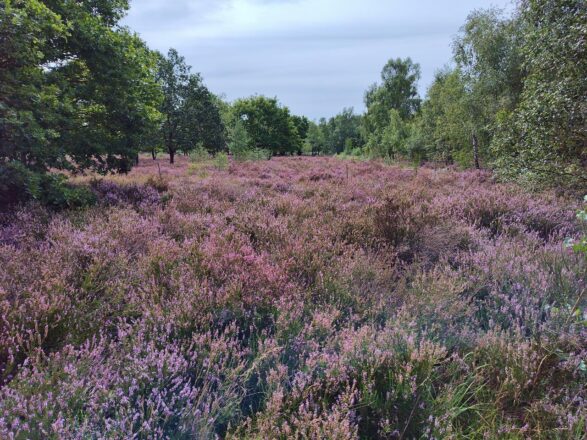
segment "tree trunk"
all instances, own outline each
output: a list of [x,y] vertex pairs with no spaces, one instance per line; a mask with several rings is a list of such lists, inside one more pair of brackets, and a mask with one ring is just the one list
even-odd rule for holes
[[478,140],[476,134],[472,134],[473,149],[474,163],[476,169],[480,169],[479,156],[478,144]]
[[155,160],[156,160],[156,153],[155,149],[152,149],[151,151],[152,155],[152,159]]
[[169,150],[170,162],[170,164],[174,164],[175,156],[175,151],[173,150]]

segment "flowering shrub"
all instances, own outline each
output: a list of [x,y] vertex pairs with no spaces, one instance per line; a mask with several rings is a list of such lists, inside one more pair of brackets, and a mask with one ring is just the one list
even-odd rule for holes
[[90,184],[100,204],[85,210],[52,212],[33,204],[0,219],[0,438],[164,438],[297,439],[490,438],[584,438],[587,434],[587,328],[585,324],[587,259],[562,245],[566,237],[579,244],[584,233],[575,203],[551,193],[529,194],[512,185],[497,184],[488,173],[399,168],[375,162],[293,157],[259,161],[234,162],[225,167],[203,162],[206,173],[192,173],[189,158],[179,158],[174,166],[144,161],[126,178],[107,178]]
[[91,186],[98,198],[99,202],[106,205],[130,205],[136,207],[144,207],[157,204],[160,200],[160,192],[166,189],[158,180],[153,177],[148,180],[148,185],[130,184],[123,185],[107,180],[96,180],[91,183]]

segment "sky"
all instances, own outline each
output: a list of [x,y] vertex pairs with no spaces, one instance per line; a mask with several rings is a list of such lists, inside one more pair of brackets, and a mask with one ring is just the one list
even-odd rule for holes
[[150,47],[165,52],[172,46],[184,56],[195,72],[200,72],[211,92],[222,95],[228,100],[259,94],[277,98],[293,112],[314,119],[333,116],[346,107],[353,107],[358,114],[364,110],[363,95],[369,85],[379,80],[381,70],[389,58],[408,57],[421,65],[422,75],[418,89],[423,96],[433,80],[435,72],[451,61],[451,43],[472,10],[494,6],[511,10],[511,0],[222,0],[132,0],[130,12],[123,23],[140,34]]

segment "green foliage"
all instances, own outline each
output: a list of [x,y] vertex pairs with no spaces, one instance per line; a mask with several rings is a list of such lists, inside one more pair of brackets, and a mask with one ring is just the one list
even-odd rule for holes
[[249,161],[266,160],[270,159],[272,155],[271,151],[266,149],[254,148],[250,147],[252,143],[244,124],[241,119],[237,119],[230,133],[229,150],[233,158],[237,161]]
[[468,91],[477,98],[478,102],[477,110],[483,113],[480,118],[493,118],[496,112],[503,108],[510,109],[514,107],[518,101],[521,92],[524,76],[524,71],[520,58],[520,44],[523,37],[522,26],[516,15],[510,18],[503,15],[502,11],[495,9],[474,11],[470,14],[459,35],[453,43],[454,59],[462,75]]
[[55,208],[82,206],[92,203],[91,197],[83,190],[67,185],[63,176],[46,174],[49,169],[81,171],[89,168],[100,173],[128,171],[134,163],[138,152],[149,141],[159,122],[158,104],[160,97],[159,89],[154,79],[155,56],[137,36],[117,24],[128,8],[127,1],[113,0],[74,2],[59,0],[42,2],[35,0],[3,1],[0,7],[0,157],[1,171],[0,198],[3,203],[15,203],[34,199]]
[[366,149],[372,157],[394,157],[403,150],[403,142],[408,137],[405,123],[415,115],[420,107],[420,100],[417,93],[417,82],[420,77],[420,66],[416,64],[409,58],[403,59],[391,59],[384,67],[381,75],[382,83],[372,85],[365,94],[365,103],[367,111],[363,119],[363,126],[364,136],[367,141]]
[[374,133],[369,140],[367,147],[371,156],[378,157],[393,158],[400,154],[405,152],[405,143],[409,135],[409,131],[407,122],[403,120],[398,110],[391,108],[388,113],[388,123],[379,130]]
[[225,170],[228,169],[229,164],[229,160],[228,155],[224,152],[219,152],[215,155],[214,160],[214,165],[217,169],[221,170]]
[[268,150],[273,154],[281,155],[301,153],[302,147],[302,140],[288,108],[280,105],[276,98],[268,98],[261,95],[235,101],[232,107],[233,117],[242,121],[249,138],[249,145],[254,149]]
[[162,89],[164,98],[159,111],[163,114],[163,122],[161,131],[165,146],[170,156],[170,162],[173,163],[176,152],[181,150],[187,152],[193,149],[198,145],[203,145],[208,151],[213,152],[221,151],[225,145],[225,129],[217,103],[217,99],[210,93],[203,83],[200,74],[191,74],[191,66],[187,65],[184,58],[174,49],[170,49],[166,58],[160,54],[158,66],[157,79]]
[[[203,145],[209,152],[216,152],[224,149],[226,143],[225,128],[218,108],[211,92],[203,85],[201,75],[191,75],[183,108],[184,128],[187,132],[186,147],[182,147],[182,150],[187,150],[198,144]],[[189,142],[192,137],[196,140],[196,144]]]
[[210,159],[210,155],[208,151],[204,148],[202,144],[198,144],[195,149],[191,150],[189,154],[190,161],[193,163],[197,163],[206,161],[206,160]]
[[306,139],[308,132],[310,124],[310,122],[308,118],[304,116],[292,115],[292,120],[302,141]]
[[391,60],[383,71],[384,83],[380,86],[374,85],[366,94],[367,113],[364,119],[364,130],[367,141],[367,150],[371,156],[408,159],[418,163],[425,159],[440,161],[450,164],[455,162],[464,167],[476,166],[480,162],[490,165],[492,161],[489,151],[489,144],[496,130],[496,119],[499,112],[513,108],[518,100],[523,73],[518,54],[518,47],[521,31],[517,18],[504,18],[499,11],[491,9],[472,13],[454,43],[455,68],[446,68],[438,72],[427,94],[427,98],[421,106],[416,93],[416,83],[419,78],[419,68],[409,60]]
[[230,132],[229,150],[232,155],[237,158],[244,156],[245,153],[251,149],[251,140],[248,134],[244,124],[241,119],[237,119],[235,123]]
[[4,2],[0,10],[0,85],[0,158],[20,161],[30,169],[41,170],[52,168],[77,170],[91,168],[100,172],[115,171],[128,171],[145,135],[158,121],[157,105],[159,93],[153,78],[154,58],[152,53],[138,37],[116,24],[129,6],[123,1],[79,2],[60,1],[40,2],[36,1]]
[[428,91],[427,99],[423,105],[421,117],[424,130],[428,141],[426,151],[427,156],[432,159],[449,163],[453,162],[456,157],[463,157],[466,153],[471,151],[471,136],[474,129],[471,113],[467,111],[467,107],[469,98],[462,73],[458,69],[450,70],[446,69],[437,73],[434,81]]
[[520,9],[520,18],[523,24],[524,36],[521,52],[524,67],[528,74],[519,105],[513,110],[499,114],[499,134],[494,141],[493,149],[497,157],[497,166],[503,176],[509,178],[521,177],[531,182],[550,185],[562,184],[575,186],[584,189],[587,184],[587,111],[585,104],[587,96],[587,47],[584,42],[587,37],[587,8],[582,0],[533,0],[523,2]]
[[411,61],[393,60],[384,69],[382,85],[373,85],[366,95],[367,112],[364,118],[363,128],[369,155],[389,158],[408,157],[417,162],[424,158],[467,167],[478,166],[496,167],[502,177],[533,183],[571,186],[584,189],[587,182],[587,129],[585,103],[587,99],[587,66],[584,41],[587,36],[587,9],[578,0],[531,0],[519,3],[517,11],[509,17],[495,9],[474,11],[468,18],[454,42],[454,68],[442,70],[437,74],[419,113],[411,98],[415,96],[415,85],[411,94],[408,85],[418,79],[418,70],[413,68]]
[[342,112],[327,120],[323,117],[318,124],[311,122],[308,128],[305,144],[305,151],[312,154],[339,154],[362,146],[363,142],[361,132],[361,125],[362,117],[355,114],[353,108],[345,108]]
[[38,186],[38,179],[35,173],[25,168],[20,162],[14,161],[0,166],[0,208],[26,201],[34,197]]
[[41,124],[43,114],[49,116],[48,121],[54,121],[58,114],[58,98],[59,90],[47,83],[45,76],[40,66],[53,53],[49,41],[63,38],[68,34],[67,26],[54,11],[40,1],[30,1],[4,2],[0,6],[0,157],[12,160],[24,160],[55,155],[49,149],[53,138],[58,137],[58,133]]
[[305,140],[303,150],[305,154],[310,154],[315,155],[321,152],[325,151],[326,139],[323,128],[314,122],[310,122],[306,139]]
[[43,174],[40,180],[40,190],[36,198],[45,206],[58,210],[63,209],[80,208],[84,208],[95,204],[97,200],[95,195],[91,190],[86,187],[72,185],[67,183],[67,177],[57,174]]
[[382,84],[373,84],[367,91],[365,95],[365,104],[368,110],[372,108],[375,125],[380,119],[385,119],[385,115],[378,114],[381,112],[385,114],[388,109],[393,109],[397,110],[402,118],[408,118],[419,110],[420,102],[416,87],[421,75],[419,64],[415,63],[409,58],[403,59],[398,58],[396,59],[390,59],[384,67],[381,73]]
[[584,200],[586,207],[581,210],[577,211],[577,218],[582,224],[585,231],[585,235],[578,240],[567,240],[566,244],[568,247],[572,247],[574,251],[584,254],[587,258],[587,194],[584,198]]
[[244,151],[242,154],[235,156],[235,160],[240,161],[262,161],[271,159],[272,155],[270,151],[265,149],[260,149],[257,148]]
[[340,153],[344,150],[352,149],[362,145],[362,139],[360,130],[362,120],[361,116],[355,114],[353,108],[345,108],[342,112],[331,118],[324,124],[321,123],[321,127],[325,134],[326,150],[335,153]]
[[95,196],[91,190],[85,187],[69,185],[65,176],[60,174],[52,174],[30,170],[17,160],[0,166],[0,208],[33,200],[53,209],[77,208],[91,206],[96,202]]
[[524,72],[520,63],[519,48],[521,33],[520,24],[517,18],[505,18],[499,10],[491,9],[472,12],[453,45],[456,69],[441,71],[437,76],[428,93],[428,100],[425,106],[424,119],[429,132],[431,151],[431,157],[451,163],[456,162],[465,167],[475,166],[475,145],[477,145],[477,157],[482,163],[491,164],[489,145],[497,130],[496,117],[501,112],[513,108],[519,99]]

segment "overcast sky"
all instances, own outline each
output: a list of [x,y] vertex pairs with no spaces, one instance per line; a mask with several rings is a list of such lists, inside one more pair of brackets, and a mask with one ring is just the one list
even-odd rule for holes
[[419,88],[423,95],[437,70],[451,59],[451,42],[471,10],[493,6],[511,8],[510,0],[173,0],[133,0],[125,23],[140,34],[152,48],[165,52],[172,46],[184,56],[195,72],[200,72],[209,88],[215,93],[224,95],[229,100],[256,94],[275,96],[295,113],[314,118],[333,116],[345,107],[354,107],[357,112],[363,111],[363,94],[368,85],[379,80],[380,70],[390,57],[409,57],[421,64],[422,76]]

